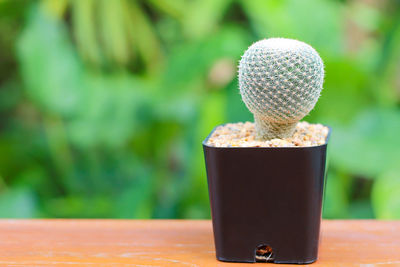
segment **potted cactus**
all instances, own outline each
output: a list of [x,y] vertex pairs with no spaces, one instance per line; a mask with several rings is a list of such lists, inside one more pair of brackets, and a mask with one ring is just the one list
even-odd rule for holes
[[325,171],[327,143],[330,128],[322,125],[312,125],[299,121],[311,111],[315,105],[322,89],[324,74],[323,62],[316,51],[309,45],[296,40],[280,38],[272,38],[259,41],[250,46],[241,59],[239,66],[239,83],[241,96],[246,106],[254,116],[254,123],[243,123],[222,125],[213,130],[203,143],[207,173],[216,251],[217,258],[222,261],[245,262],[265,261],[270,262],[304,264],[314,262],[317,258]]

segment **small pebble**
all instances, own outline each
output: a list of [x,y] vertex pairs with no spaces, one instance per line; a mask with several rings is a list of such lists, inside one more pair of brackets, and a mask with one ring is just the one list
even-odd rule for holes
[[207,141],[207,145],[217,147],[301,147],[316,146],[325,144],[329,131],[328,127],[320,124],[311,124],[307,122],[299,122],[292,137],[281,139],[274,139],[266,141],[260,141],[255,138],[255,130],[254,123],[248,122],[244,123],[240,122],[238,123],[230,123],[217,127]]

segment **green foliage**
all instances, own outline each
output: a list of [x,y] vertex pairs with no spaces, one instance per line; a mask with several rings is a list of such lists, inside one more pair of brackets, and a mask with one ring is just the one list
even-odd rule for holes
[[304,119],[329,125],[333,128],[329,152],[329,166],[323,215],[328,218],[400,218],[399,119],[400,5],[390,1],[375,6],[359,1],[305,0],[266,1],[258,0],[153,0],[147,1],[109,0],[45,0],[27,1],[0,1],[0,217],[64,217],[163,218],[206,218],[210,216],[204,164],[201,142],[217,124],[253,119],[240,98],[236,70],[241,55],[253,41],[271,37],[297,38],[313,46],[324,60],[326,76],[322,95],[314,110]]
[[388,173],[381,176],[377,180],[374,185],[372,193],[372,198],[373,206],[376,212],[377,217],[383,219],[400,219],[400,197],[399,199],[400,191],[400,180],[398,175],[399,171],[396,172]]
[[335,131],[332,137],[330,150],[332,159],[337,167],[350,173],[354,173],[369,178],[375,178],[381,174],[396,170],[400,171],[399,158],[400,160],[400,140],[398,136],[400,132],[400,123],[398,123],[400,116],[399,110],[387,110],[371,109],[360,114],[351,122],[350,126],[344,128],[339,126],[334,127]]

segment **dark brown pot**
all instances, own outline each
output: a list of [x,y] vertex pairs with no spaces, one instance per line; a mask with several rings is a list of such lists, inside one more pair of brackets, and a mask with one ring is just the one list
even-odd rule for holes
[[217,259],[222,261],[241,262],[256,262],[256,250],[261,246],[269,246],[272,250],[272,254],[267,254],[270,262],[304,264],[313,262],[317,260],[323,195],[327,144],[309,147],[263,148],[213,147],[206,145],[207,138],[203,143],[206,165]]

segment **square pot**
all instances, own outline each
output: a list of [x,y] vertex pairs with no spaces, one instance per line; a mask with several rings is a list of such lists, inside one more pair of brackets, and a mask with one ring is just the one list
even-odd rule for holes
[[216,252],[217,259],[222,261],[241,262],[256,262],[256,250],[263,246],[268,246],[272,249],[267,258],[270,262],[305,264],[313,262],[317,260],[323,195],[328,136],[326,144],[318,146],[306,147],[213,147],[206,144],[208,137],[203,143],[207,173],[208,184]]

